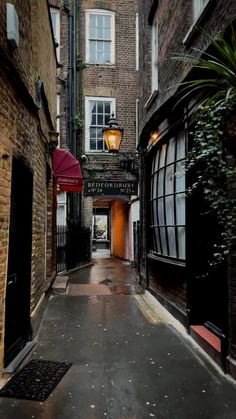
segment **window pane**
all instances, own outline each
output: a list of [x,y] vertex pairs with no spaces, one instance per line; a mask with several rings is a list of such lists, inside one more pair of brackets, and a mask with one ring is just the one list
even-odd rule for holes
[[110,110],[110,103],[109,102],[105,102],[105,113],[109,114],[109,116],[111,111]]
[[103,114],[98,114],[97,121],[97,125],[103,126],[104,125],[104,121]]
[[176,179],[176,192],[180,192],[185,191],[185,161],[181,161],[176,164],[176,171],[175,175]]
[[158,224],[157,215],[157,202],[155,199],[152,204],[153,212],[153,224],[156,225]]
[[101,102],[97,102],[97,113],[103,114],[103,102],[99,101]]
[[102,129],[101,128],[97,128],[97,137],[102,139],[103,138],[102,133]]
[[91,113],[96,113],[96,102],[92,101],[91,100],[90,105]]
[[176,197],[176,211],[177,225],[185,225],[185,194],[177,194]]
[[111,29],[104,28],[103,33],[103,39],[107,41],[111,41]]
[[[103,151],[107,148],[106,147],[103,141],[102,130],[105,124],[105,116],[106,116],[104,112],[106,108],[106,110],[110,110],[111,104],[111,102],[104,101],[100,100],[96,101],[91,100],[93,101],[90,101],[90,123],[89,132],[91,143],[91,150]],[[106,115],[109,119],[110,113]]]
[[110,29],[111,27],[111,16],[104,16],[104,28],[106,28]]
[[154,170],[155,172],[158,168],[159,160],[160,150],[158,150],[156,154],[156,158],[154,160]]
[[165,193],[168,194],[173,193],[174,191],[174,166],[173,164],[171,165],[166,167],[165,184]]
[[178,137],[177,140],[177,160],[184,158],[185,158],[185,133],[183,132],[181,132]]
[[155,232],[155,228],[153,228],[151,229],[152,245],[152,250],[155,252],[157,252],[156,237]]
[[176,244],[176,239],[175,228],[173,227],[168,227],[167,230],[168,237],[169,251],[169,256],[173,257],[177,257]]
[[90,149],[92,150],[96,150],[96,140],[91,138],[90,139]]
[[99,41],[97,43],[97,56],[96,63],[101,64],[105,63],[104,62],[104,56],[102,46],[103,43]]
[[175,158],[175,138],[174,138],[170,140],[168,145],[167,158],[167,164],[170,163],[174,162]]
[[109,114],[105,114],[105,124],[106,126],[109,120],[111,115]]
[[111,61],[111,51],[110,53],[111,47],[111,43],[109,42],[104,42],[104,63],[108,62],[109,64]]
[[56,21],[57,17],[55,12],[51,11],[51,17],[53,29],[53,33],[55,39],[56,37]]
[[104,54],[104,64],[109,64],[111,62],[110,55],[111,54]]
[[91,14],[89,17],[89,25],[90,31],[91,29],[96,27],[96,15]]
[[97,15],[97,37],[98,39],[102,39],[103,37],[103,16],[101,15]]
[[91,117],[91,125],[96,125],[96,114],[92,114]]
[[96,39],[97,37],[97,31],[96,27],[91,25],[89,32],[89,38],[92,39]]
[[159,225],[164,225],[164,207],[163,198],[160,198],[158,201],[158,213]]
[[104,150],[103,149],[103,139],[100,139],[99,137],[98,141],[98,145],[97,149],[100,151]]
[[160,227],[160,239],[162,247],[162,254],[164,255],[168,255],[167,250],[166,234],[165,227]]
[[157,253],[161,253],[160,243],[159,230],[157,227],[154,230],[155,239],[156,249]]
[[[185,139],[182,131],[177,139],[173,137],[168,144],[163,144],[153,157],[152,163],[150,200],[151,210],[151,219],[153,243],[153,250],[160,254],[174,258],[179,258],[184,259],[185,255],[185,164]],[[176,162],[176,159],[181,161]]]
[[153,192],[152,197],[155,198],[157,197],[157,172],[153,177]]
[[153,202],[151,202],[150,209],[150,225],[152,226],[154,224],[153,213]]
[[158,196],[162,196],[163,195],[163,191],[164,185],[163,186],[164,178],[164,169],[161,169],[158,174]]
[[106,15],[101,15],[89,14],[89,33],[88,37],[89,45],[89,62],[93,63],[102,64],[111,63],[111,57],[112,41],[113,43],[112,36],[112,17]]
[[151,183],[150,194],[150,198],[152,202],[153,196],[153,188],[154,178],[152,175],[151,179]]
[[166,212],[166,219],[167,225],[173,225],[175,224],[174,215],[174,196],[169,196],[165,198]]
[[96,61],[96,41],[90,41],[89,44],[89,60],[91,63],[95,63]]
[[160,163],[159,166],[160,168],[164,166],[165,162],[166,148],[166,144],[164,144],[161,149]]
[[181,259],[185,259],[186,257],[186,249],[185,232],[185,227],[178,227],[178,249],[179,255],[177,256]]
[[90,138],[96,138],[96,128],[90,128]]

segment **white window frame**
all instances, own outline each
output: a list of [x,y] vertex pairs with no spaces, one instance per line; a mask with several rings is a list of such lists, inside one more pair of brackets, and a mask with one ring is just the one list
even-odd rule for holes
[[[60,9],[52,7],[50,7],[51,20],[53,21],[52,15],[55,15],[55,31],[53,26],[53,30],[53,31],[55,43],[58,43],[59,46],[56,48],[56,52],[58,61],[60,60]],[[53,23],[51,24],[53,25]]]
[[136,68],[135,66],[137,72],[139,69],[139,15],[137,12],[136,14],[135,26],[136,40]]
[[151,55],[152,75],[152,93],[156,91],[158,91],[158,66],[159,50],[158,29],[158,24],[157,11],[152,22],[151,35]]
[[90,150],[90,126],[91,118],[90,107],[90,103],[91,101],[95,101],[110,102],[111,104],[111,114],[113,111],[115,115],[116,113],[116,99],[111,97],[98,97],[86,96],[85,99],[85,152],[88,153],[93,153],[97,154],[98,153],[103,153],[107,151],[103,150]]
[[156,152],[153,156],[152,162],[151,177],[150,202],[151,215],[149,228],[152,236],[152,243],[150,247],[150,252],[154,257],[172,260],[173,263],[184,264],[186,257],[186,240],[185,236],[186,222],[186,202],[185,198],[186,188],[185,184],[186,178],[185,166],[186,152],[186,135],[184,130],[173,137],[169,139],[163,144],[157,145]]
[[[115,14],[114,12],[102,9],[89,9],[85,11],[85,20],[86,40],[85,55],[86,63],[91,64],[99,65],[103,65],[107,66],[112,65],[115,63]],[[108,63],[90,63],[89,44],[89,20],[91,15],[111,16],[111,53],[110,62]]]
[[195,22],[201,14],[203,10],[204,10],[206,6],[209,1],[210,0],[193,0],[193,21]]

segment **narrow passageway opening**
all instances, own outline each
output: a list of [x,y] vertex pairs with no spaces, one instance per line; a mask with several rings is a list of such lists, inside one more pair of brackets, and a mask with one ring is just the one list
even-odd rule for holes
[[128,199],[114,196],[114,197],[99,198],[94,201],[93,206],[92,237],[93,244],[92,247],[92,255],[93,259],[102,258],[108,258],[112,256],[118,258],[125,260],[130,260],[132,252],[129,225],[129,212]]

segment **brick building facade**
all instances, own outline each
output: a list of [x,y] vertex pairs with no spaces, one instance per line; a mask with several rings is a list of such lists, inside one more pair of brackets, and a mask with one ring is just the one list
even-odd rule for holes
[[[0,147],[0,175],[1,179],[0,198],[0,240],[1,244],[0,263],[1,268],[0,281],[0,371],[4,363],[6,367],[35,335],[45,300],[45,293],[55,274],[55,254],[53,236],[53,186],[51,170],[51,159],[48,146],[49,142],[48,132],[55,128],[56,108],[56,57],[48,4],[47,0],[27,1],[16,0],[10,3],[13,14],[11,33],[7,35],[7,1],[2,1],[0,7],[0,121],[1,132]],[[17,19],[19,24],[19,44],[17,40]],[[13,37],[16,32],[16,41],[9,40],[6,36]]]
[[[141,199],[141,241],[141,280],[172,313],[176,316],[210,353],[214,353],[220,364],[235,376],[235,311],[233,302],[235,297],[235,274],[231,271],[227,279],[227,270],[215,273],[215,277],[204,281],[194,280],[193,266],[201,262],[205,236],[208,226],[201,217],[200,200],[193,205],[190,198],[185,202],[186,179],[184,167],[189,136],[192,112],[197,102],[198,98],[189,98],[175,106],[180,97],[175,95],[179,88],[179,84],[192,74],[192,67],[189,63],[172,59],[175,53],[191,53],[193,48],[197,50],[208,50],[209,41],[199,27],[208,32],[214,31],[224,34],[236,17],[236,6],[234,1],[169,1],[149,1],[139,1],[140,27],[140,138],[139,149],[142,156]],[[212,336],[218,343],[217,349],[208,344]],[[203,331],[208,338],[208,342],[202,338]]]
[[[137,182],[137,173],[130,167],[136,165],[136,135],[138,88],[137,45],[137,2],[120,0],[116,1],[110,1],[84,0],[79,3],[78,18],[78,32],[79,36],[78,53],[85,65],[78,73],[79,86],[78,95],[78,109],[83,123],[79,135],[80,154],[85,156],[82,162],[85,190],[82,200],[82,224],[92,230],[93,237],[95,240],[96,216],[108,217],[104,244],[101,240],[96,244],[110,248],[114,255],[132,260],[132,250],[127,252],[130,236],[133,234],[129,226],[129,215],[132,211],[131,193],[118,195],[111,186],[110,193],[103,190],[99,193],[99,187],[96,193],[88,192],[85,186],[96,181],[118,186],[124,181],[128,186],[130,182]],[[112,112],[114,112],[119,125],[124,128],[124,137],[119,154],[115,155],[108,154],[104,147],[102,137],[102,129],[107,123]],[[121,231],[116,224],[115,209],[122,202],[121,208],[125,208],[122,218],[122,226]],[[113,231],[113,226],[116,231],[116,238],[120,234],[126,237],[121,246],[116,241]],[[138,217],[136,216],[131,223],[136,222]]]

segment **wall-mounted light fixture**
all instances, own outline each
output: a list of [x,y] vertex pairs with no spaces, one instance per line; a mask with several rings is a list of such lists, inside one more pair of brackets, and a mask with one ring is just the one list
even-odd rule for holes
[[50,150],[54,150],[58,145],[58,142],[59,132],[55,131],[50,131],[48,132],[49,136],[49,148]]
[[103,134],[103,140],[104,140],[107,147],[108,151],[114,154],[119,152],[122,139],[123,135],[124,129],[119,127],[113,112],[108,122],[106,127],[102,130]]
[[154,144],[157,142],[160,136],[160,132],[158,130],[156,131],[152,131],[150,137],[151,142]]

